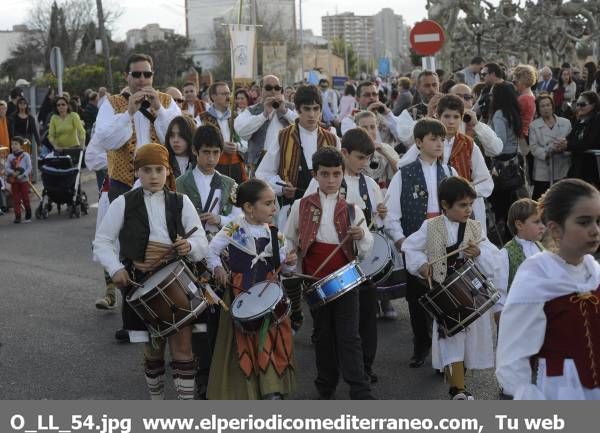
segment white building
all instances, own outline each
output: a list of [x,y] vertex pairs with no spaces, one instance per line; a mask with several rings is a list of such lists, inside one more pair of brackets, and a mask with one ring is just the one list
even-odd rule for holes
[[[216,39],[219,35],[227,35],[226,31],[222,33],[223,25],[237,23],[239,11],[239,0],[186,0],[185,8],[186,14],[186,35],[190,41],[188,53],[193,59],[197,66],[207,69],[213,68],[218,62],[223,53],[215,49]],[[255,22],[263,24],[270,30],[278,31],[283,35],[287,35],[292,39],[295,35],[295,0],[246,0],[244,4],[244,8],[242,12],[242,23],[247,24]]]
[[171,36],[176,32],[172,29],[161,28],[158,23],[153,23],[147,25],[140,29],[132,29],[127,31],[126,36],[126,44],[129,49],[133,49],[138,44],[155,41],[164,40]]
[[0,31],[0,63],[1,63],[7,60],[11,57],[11,53],[23,39],[28,33],[28,28],[24,25],[14,25],[12,30]]
[[405,23],[401,15],[396,15],[391,8],[385,8],[373,16],[374,24],[374,54],[376,59],[383,57],[388,57],[396,68],[401,67],[401,59],[405,59],[409,57],[409,30]]
[[322,17],[322,32],[324,37],[329,40],[342,39],[347,43],[351,44],[355,52],[364,60],[369,60],[374,58],[374,23],[373,16],[358,16],[351,12],[345,12],[340,14]]

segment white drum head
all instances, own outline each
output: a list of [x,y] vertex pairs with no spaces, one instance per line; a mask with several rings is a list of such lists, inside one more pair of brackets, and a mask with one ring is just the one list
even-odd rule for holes
[[362,271],[368,276],[374,275],[379,271],[390,261],[391,255],[391,249],[385,237],[381,234],[376,232],[371,232],[374,239],[374,243],[369,255],[359,262],[359,265]]
[[277,282],[262,281],[249,288],[247,293],[242,291],[235,299],[231,307],[231,313],[233,317],[243,320],[247,320],[261,315],[279,302],[283,295],[283,291]]
[[165,279],[179,264],[179,262],[174,262],[162,268],[147,279],[142,287],[137,288],[129,297],[130,300],[134,300],[139,298],[145,295]]

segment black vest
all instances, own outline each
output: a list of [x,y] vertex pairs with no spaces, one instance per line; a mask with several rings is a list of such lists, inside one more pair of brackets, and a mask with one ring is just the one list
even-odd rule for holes
[[[141,261],[145,260],[145,255],[150,233],[150,229],[148,216],[144,200],[144,191],[141,187],[128,192],[124,194],[125,202],[124,222],[119,234],[120,254],[123,259]],[[165,213],[168,232],[172,242],[175,242],[178,235],[184,237],[185,231],[181,222],[183,203],[183,197],[181,194],[169,191],[165,188]]]

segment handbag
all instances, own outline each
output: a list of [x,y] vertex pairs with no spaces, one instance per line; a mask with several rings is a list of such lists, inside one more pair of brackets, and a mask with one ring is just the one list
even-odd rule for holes
[[522,167],[519,162],[518,156],[516,153],[514,156],[504,160],[493,158],[492,163],[491,173],[494,184],[494,189],[499,191],[512,190],[518,189],[524,185],[524,172]]

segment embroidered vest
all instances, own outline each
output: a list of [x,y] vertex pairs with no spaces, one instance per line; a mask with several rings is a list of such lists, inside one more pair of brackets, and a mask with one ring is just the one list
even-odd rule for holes
[[[206,106],[205,102],[200,99],[196,99],[193,104],[194,108],[194,114],[192,115],[194,118],[202,113],[206,111]],[[190,106],[186,100],[182,105],[181,111],[185,114],[189,114],[188,110]]]
[[450,157],[449,158],[449,164],[457,170],[458,175],[472,182],[472,155],[474,143],[473,144],[473,139],[461,133],[457,133],[454,140]]
[[[144,200],[144,192],[142,188],[137,188],[124,194],[125,202],[124,222],[119,234],[120,254],[124,259],[140,261],[144,260],[150,232],[149,219]],[[185,233],[181,220],[183,204],[183,195],[169,191],[165,187],[165,212],[166,220],[169,236],[173,243],[178,235],[183,236]]]
[[[305,257],[310,247],[316,240],[317,233],[321,222],[322,210],[319,193],[314,193],[301,199],[299,209],[299,220],[300,224],[299,231],[299,246],[302,257]],[[349,204],[344,200],[339,197],[335,207],[334,216],[334,223],[339,241],[344,239],[351,224],[349,212]],[[350,239],[343,244],[341,249],[348,260],[352,261],[355,257],[353,241]]]
[[[218,204],[220,209],[219,215],[227,216],[231,213],[237,191],[237,185],[233,179],[221,174],[216,171],[211,182],[211,186],[214,185],[216,189],[221,189],[221,198]],[[193,170],[189,170],[176,180],[176,186],[177,192],[187,195],[192,202],[198,213],[204,212],[203,208],[208,200],[208,197],[201,198],[194,179]]]
[[545,302],[544,311],[547,320],[545,340],[537,356],[546,359],[547,377],[559,376],[563,375],[564,359],[572,359],[575,364],[581,384],[586,388],[591,389],[600,387],[600,310],[598,306],[600,299],[600,287],[593,292],[584,294],[570,294]]
[[[298,124],[296,123],[286,128],[282,129],[279,133],[280,159],[278,173],[282,180],[289,181],[292,185],[297,186],[301,155],[303,152],[299,135]],[[336,136],[319,126],[317,130],[317,150],[324,146],[336,146]]]
[[[428,220],[427,229],[426,251],[429,262],[445,255],[448,244],[448,235],[443,215]],[[463,247],[470,241],[478,241],[482,236],[481,226],[478,221],[469,219],[466,223],[464,237],[459,247]],[[432,279],[440,284],[443,283],[447,275],[447,260],[442,260],[433,264]]]
[[[429,194],[426,183],[420,159],[415,160],[415,161],[400,169],[400,173],[402,182],[402,188],[400,196],[400,202],[402,218],[401,219],[401,225],[405,236],[409,236],[420,228],[427,215],[427,207]],[[437,185],[439,186],[440,182],[447,177],[443,169],[442,164],[438,161],[436,165],[437,171]]]
[[[507,292],[509,291],[511,285],[515,275],[519,267],[526,259],[522,246],[513,238],[505,244],[504,248],[508,251],[509,267],[509,274]],[[544,249],[543,245],[539,242],[534,242],[542,252]]]
[[[134,183],[134,158],[136,149],[137,139],[135,128],[131,137],[123,146],[118,149],[108,151],[107,156],[108,174],[110,178],[120,182],[131,187]],[[112,95],[107,98],[117,114],[125,113],[128,108],[128,99],[121,95]],[[159,100],[161,104],[164,108],[168,108],[171,102],[171,97],[164,93],[158,92]],[[160,143],[154,124],[150,122],[150,138],[152,143]],[[144,145],[149,143],[140,143]]]

